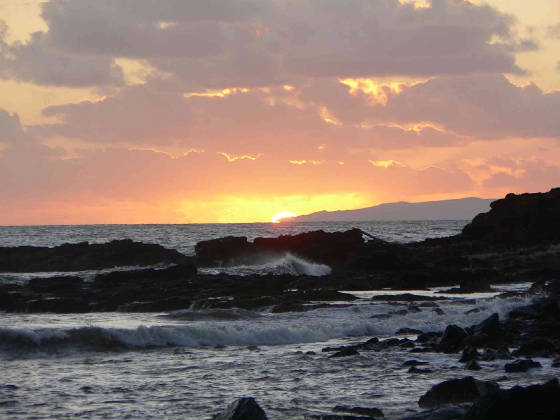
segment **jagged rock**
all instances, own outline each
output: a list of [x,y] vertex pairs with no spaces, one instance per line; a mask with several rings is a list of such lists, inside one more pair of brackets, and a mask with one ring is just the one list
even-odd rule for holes
[[542,338],[538,338],[522,345],[519,349],[516,354],[523,356],[542,357],[548,357],[554,354],[558,353],[558,349],[553,343],[546,339]]
[[504,360],[508,360],[513,358],[508,348],[504,346],[495,350],[489,348],[485,349],[483,353],[480,356],[479,360],[485,361]]
[[448,298],[442,297],[427,296],[417,295],[409,293],[399,294],[391,295],[387,294],[383,295],[376,295],[371,298],[372,301],[377,301],[400,302],[406,302],[429,301],[433,301],[448,300]]
[[418,335],[424,333],[420,330],[411,328],[402,328],[398,330],[397,330],[395,334],[398,335],[414,335],[414,334]]
[[143,266],[161,263],[184,263],[191,259],[175,250],[167,249],[159,245],[134,242],[129,239],[123,239],[101,244],[90,244],[86,242],[62,245],[50,248],[25,246],[19,247],[0,247],[0,272],[32,272],[65,271],[77,271],[99,269],[121,266],[132,266],[136,265]]
[[497,392],[500,386],[494,382],[477,380],[470,376],[459,379],[448,380],[434,386],[425,394],[421,397],[418,403],[420,407],[427,408],[432,408],[439,407],[446,404],[454,404],[474,401],[482,396]]
[[464,363],[474,360],[479,360],[480,356],[480,355],[478,351],[475,347],[467,346],[463,351],[461,358],[460,358],[459,362]]
[[354,347],[350,347],[339,351],[329,356],[329,358],[335,358],[352,356],[361,354],[355,349],[357,348]]
[[276,238],[256,238],[253,242],[249,242],[246,237],[228,237],[198,242],[195,247],[196,259],[198,264],[202,266],[209,266],[221,264],[242,263],[252,262],[257,257],[281,255],[289,252],[311,260],[315,262],[332,265],[345,262],[351,255],[359,252],[364,245],[361,229],[352,229],[344,232],[325,232],[321,230],[292,235],[283,235]]
[[482,369],[476,360],[469,360],[465,365],[465,369],[468,370],[470,370],[477,371]]
[[520,360],[517,360],[504,366],[506,372],[512,373],[515,372],[525,372],[533,368],[538,368],[542,367],[541,364],[530,359],[524,359]]
[[560,418],[560,386],[556,378],[542,385],[533,385],[525,387],[517,386],[508,390],[503,390],[484,396],[476,401],[465,417],[469,419],[492,420],[520,419],[518,420],[556,419]]
[[468,335],[466,331],[462,328],[455,325],[448,325],[438,343],[438,350],[447,353],[453,353],[459,351],[464,345],[465,340]]
[[411,360],[407,360],[409,361],[405,361],[402,365],[404,367],[413,366],[426,365],[430,363],[425,361]]
[[33,292],[56,293],[61,294],[72,293],[82,288],[83,284],[82,278],[74,276],[52,276],[54,277],[40,278],[33,278],[28,281],[28,286]]
[[474,239],[500,243],[517,244],[558,241],[560,237],[560,188],[555,188],[546,193],[520,194],[522,195],[508,194],[505,198],[492,202],[490,212],[477,215],[472,222],[465,226],[462,233],[462,238],[469,240]]
[[353,407],[343,406],[338,405],[333,408],[333,412],[344,412],[356,414],[374,418],[380,417],[384,417],[383,413],[380,409],[376,408],[357,407]]
[[226,409],[212,417],[213,420],[267,420],[266,414],[253,397],[244,397],[236,400],[229,405],[228,405]]

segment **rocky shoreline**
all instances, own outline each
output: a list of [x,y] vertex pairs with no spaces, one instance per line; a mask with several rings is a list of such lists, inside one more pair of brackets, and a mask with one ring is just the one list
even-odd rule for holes
[[[353,357],[365,352],[405,350],[412,354],[407,366],[409,373],[419,375],[430,371],[430,366],[413,359],[414,354],[440,352],[457,355],[457,364],[472,372],[481,368],[480,362],[506,360],[504,374],[542,368],[530,358],[549,358],[560,365],[560,301],[560,188],[547,193],[512,195],[493,203],[489,212],[478,216],[457,236],[407,244],[390,243],[374,238],[365,239],[360,229],[331,233],[319,231],[275,238],[258,238],[251,242],[243,237],[229,237],[199,242],[194,258],[156,245],[123,240],[102,244],[65,244],[54,248],[26,247],[0,248],[0,272],[76,271],[126,266],[143,266],[147,268],[99,273],[89,283],[77,276],[36,277],[23,284],[0,284],[0,311],[35,313],[75,313],[117,311],[136,312],[160,312],[188,308],[237,308],[278,312],[307,311],[358,298],[342,291],[377,290],[388,287],[394,290],[425,289],[431,287],[454,287],[445,292],[455,294],[491,291],[491,284],[534,282],[528,293],[534,296],[533,303],[515,309],[502,319],[497,313],[479,323],[466,328],[451,324],[441,331],[402,330],[407,337],[382,340],[372,337],[362,343],[322,349],[326,358]],[[426,410],[407,419],[451,419],[560,418],[560,386],[556,380],[539,385],[502,390],[496,382],[483,382],[466,375],[456,380],[446,381],[431,388],[419,401],[419,407]],[[197,268],[243,264],[274,257],[288,252],[314,262],[329,265],[333,271],[327,276],[257,275],[241,276],[200,274]],[[402,314],[429,309],[438,317],[438,302],[446,297],[428,297],[402,293],[394,296],[373,296],[373,300],[384,300],[407,304]],[[376,408],[338,406],[331,412],[309,418],[322,419],[366,419],[383,417],[382,412]],[[214,418],[267,418],[265,413],[252,399],[241,399]],[[149,268],[155,264],[167,264],[165,268]]]

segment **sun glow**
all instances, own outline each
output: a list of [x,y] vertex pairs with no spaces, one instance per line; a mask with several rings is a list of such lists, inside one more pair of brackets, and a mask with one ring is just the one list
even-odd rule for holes
[[292,212],[286,211],[276,214],[272,219],[271,222],[274,223],[279,223],[285,220],[286,219],[290,219],[296,217],[296,214]]

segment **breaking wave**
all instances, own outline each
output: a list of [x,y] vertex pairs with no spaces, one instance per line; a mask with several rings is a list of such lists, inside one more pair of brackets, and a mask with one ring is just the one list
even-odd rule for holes
[[284,256],[263,262],[258,261],[253,265],[244,265],[224,267],[204,268],[199,268],[200,274],[215,274],[224,273],[234,275],[272,274],[279,275],[286,274],[291,275],[325,276],[330,274],[332,270],[328,265],[314,263],[288,253]]

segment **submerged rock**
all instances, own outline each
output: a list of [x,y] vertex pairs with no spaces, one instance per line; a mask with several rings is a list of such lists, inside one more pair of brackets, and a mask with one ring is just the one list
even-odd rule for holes
[[454,404],[474,401],[482,396],[497,392],[500,386],[497,383],[489,381],[481,381],[469,376],[459,379],[448,380],[434,386],[425,394],[421,397],[418,403],[420,407],[427,408],[434,408],[449,404]]
[[350,347],[339,351],[329,356],[329,358],[333,358],[346,357],[360,354],[356,349],[355,347]]
[[543,366],[538,362],[536,362],[530,359],[523,359],[521,360],[517,360],[504,366],[506,372],[512,373],[517,372],[525,372],[533,368],[539,368]]
[[469,360],[465,365],[465,369],[467,370],[471,370],[476,371],[481,370],[481,367],[476,360]]
[[537,419],[556,419],[560,418],[560,386],[556,378],[542,385],[534,385],[523,387],[517,386],[508,390],[503,390],[490,394],[484,396],[474,403],[474,404],[467,414],[465,418],[472,419],[488,420],[493,419],[499,420],[518,419],[536,420]]
[[226,409],[212,417],[213,420],[267,420],[266,414],[253,397],[244,397],[236,400],[229,405],[228,405]]

